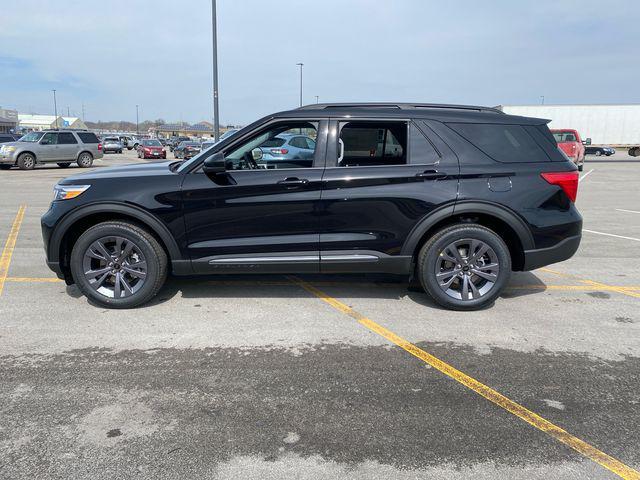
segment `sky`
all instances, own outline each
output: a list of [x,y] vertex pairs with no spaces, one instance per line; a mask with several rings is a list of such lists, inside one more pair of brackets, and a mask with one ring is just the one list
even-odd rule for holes
[[[440,0],[217,0],[220,124],[246,124],[269,113],[299,106],[299,61],[304,63],[304,103],[326,102],[401,101],[483,104],[539,104],[543,95],[547,104],[596,103],[640,103],[640,3],[636,0],[460,0],[447,2]],[[0,106],[26,113],[53,114],[52,88],[57,90],[58,112],[81,116],[84,102],[86,120],[135,120],[136,104],[140,106],[140,119],[194,122],[213,119],[211,0],[23,0],[3,3],[0,32]]]

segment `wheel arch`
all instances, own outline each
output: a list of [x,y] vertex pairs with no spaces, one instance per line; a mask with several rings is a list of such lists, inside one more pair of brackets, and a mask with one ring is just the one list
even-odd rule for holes
[[76,161],[78,160],[83,153],[87,153],[93,158],[91,159],[95,159],[95,157],[93,153],[89,150],[87,149],[84,149],[80,150],[76,157]]
[[173,236],[165,225],[159,220],[148,212],[134,206],[115,203],[89,205],[73,211],[65,217],[56,227],[49,242],[49,262],[57,262],[66,278],[70,278],[69,260],[73,246],[82,233],[92,226],[101,222],[118,220],[132,223],[148,230],[161,244],[171,262],[179,262],[183,260],[180,250]]
[[437,231],[449,225],[457,223],[477,223],[493,230],[504,240],[508,247],[512,260],[512,268],[517,271],[524,269],[524,251],[535,247],[530,231],[523,220],[518,217],[515,213],[504,207],[493,203],[470,201],[453,204],[442,207],[420,221],[410,233],[401,250],[401,255],[410,255],[415,259],[422,245],[429,238]]
[[14,164],[18,164],[17,163],[18,158],[24,154],[29,154],[33,156],[36,163],[38,162],[38,158],[36,154],[33,151],[29,150],[25,150],[20,152],[15,156],[15,160]]

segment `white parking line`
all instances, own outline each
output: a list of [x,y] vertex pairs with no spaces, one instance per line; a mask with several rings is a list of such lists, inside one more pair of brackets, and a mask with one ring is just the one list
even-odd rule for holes
[[629,210],[623,209],[614,209],[617,211],[631,213],[640,214],[640,211]]
[[578,182],[581,182],[583,180],[590,174],[595,170],[593,169],[590,170],[584,174],[579,178]]
[[586,229],[583,229],[584,232],[606,236],[608,236],[623,239],[640,242],[640,239],[638,238],[623,236],[607,233],[600,232]]

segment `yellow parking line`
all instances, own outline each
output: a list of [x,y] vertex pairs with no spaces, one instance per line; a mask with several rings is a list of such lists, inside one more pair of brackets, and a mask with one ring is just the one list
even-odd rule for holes
[[26,205],[21,205],[17,213],[6,241],[0,259],[0,296],[2,293],[6,277],[7,278],[10,265],[15,246],[26,208]]
[[632,297],[636,298],[640,298],[640,292],[634,292],[635,288],[633,287],[614,286],[594,281],[580,277],[576,275],[560,272],[547,268],[543,268],[539,270],[541,271],[568,278],[574,279],[579,281],[584,284],[601,289],[605,289],[626,295]]
[[52,283],[63,282],[59,279],[54,277],[8,277],[4,280],[7,282],[31,283]]
[[343,303],[297,277],[288,277],[293,282],[339,311],[353,318],[362,325],[408,352],[434,368],[500,407],[561,442],[624,479],[631,480],[640,480],[640,472],[637,471],[580,439],[500,393],[423,350],[370,319],[364,316]]

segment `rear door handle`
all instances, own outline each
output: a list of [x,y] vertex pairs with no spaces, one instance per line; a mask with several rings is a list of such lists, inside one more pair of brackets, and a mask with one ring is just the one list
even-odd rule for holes
[[433,179],[441,179],[447,177],[447,173],[439,172],[435,170],[426,170],[426,171],[416,174],[416,177],[422,179],[426,180]]
[[300,179],[296,177],[289,177],[277,182],[277,184],[281,185],[292,186],[300,186],[305,185],[309,183],[309,179]]

